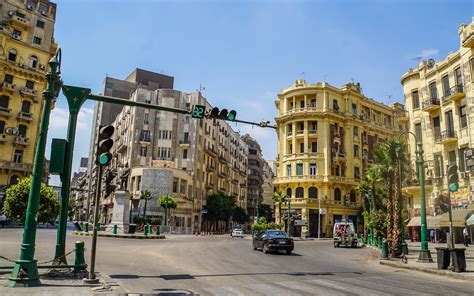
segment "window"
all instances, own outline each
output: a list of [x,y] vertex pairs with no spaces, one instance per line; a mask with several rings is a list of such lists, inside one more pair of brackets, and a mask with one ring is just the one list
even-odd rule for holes
[[434,81],[429,84],[430,97],[433,99],[437,99],[438,97],[436,82]]
[[300,108],[305,108],[305,102],[306,101],[302,100],[300,102]]
[[303,175],[303,164],[297,164],[296,167],[296,175],[300,176]]
[[434,157],[435,163],[435,177],[442,177],[444,176],[443,165],[443,158],[441,155],[437,155]]
[[304,153],[304,143],[300,143],[300,153]]
[[34,88],[34,81],[28,80],[26,80],[25,87],[31,90],[35,89]]
[[21,39],[21,34],[22,32],[16,29],[13,29],[12,36],[16,39]]
[[42,39],[42,38],[35,36],[33,39],[33,44],[41,45]]
[[359,130],[357,126],[354,126],[353,131],[353,136],[355,137],[359,137]]
[[422,141],[422,134],[421,123],[417,123],[416,125],[415,123],[415,134],[417,143],[421,143]]
[[462,77],[461,68],[459,67],[454,70],[455,85],[458,86],[462,86],[463,82],[462,84]]
[[40,20],[37,20],[36,25],[36,27],[40,28],[44,28],[45,24],[45,22]]
[[312,108],[316,108],[316,99],[311,99],[311,106]]
[[334,193],[334,200],[337,201],[341,201],[341,190],[339,188],[335,188]]
[[10,49],[8,53],[8,59],[9,61],[16,62],[17,55],[17,51],[14,49]]
[[290,154],[294,153],[292,151],[292,144],[289,144],[289,154]]
[[22,161],[23,151],[21,150],[15,150],[13,160],[13,162],[18,163],[22,163]]
[[5,125],[5,121],[0,121],[0,134],[3,134],[4,133]]
[[13,83],[13,76],[9,74],[5,74],[4,81],[5,82],[11,84]]
[[448,152],[449,160],[449,164],[456,164],[456,154],[455,150],[450,151]]
[[185,116],[185,124],[190,124],[191,120],[191,117],[189,116]]
[[317,129],[317,121],[311,121],[310,124],[310,131],[316,131]]
[[450,88],[448,75],[447,74],[443,76],[441,80],[442,80],[443,92],[443,97],[449,96],[450,92]]
[[0,108],[8,109],[9,103],[9,97],[4,95],[3,95],[1,96],[0,97]]
[[150,131],[148,130],[142,130],[140,136],[140,141],[145,141],[149,142],[150,140]]
[[460,109],[460,127],[462,128],[466,128],[467,126],[467,107],[465,106],[461,106]]
[[146,113],[144,115],[144,124],[149,124],[149,115],[150,114]]
[[36,68],[38,63],[38,61],[37,57],[33,55],[33,56],[30,57],[29,62],[29,67],[32,68]]
[[181,180],[180,185],[180,193],[182,194],[186,194],[187,182],[186,180]]
[[18,130],[18,136],[22,137],[26,137],[27,131],[27,126],[25,125],[19,125]]
[[354,167],[354,178],[356,179],[360,179],[360,168],[358,167]]
[[286,192],[286,196],[290,198],[292,197],[292,189],[291,188],[287,188]]
[[313,142],[311,142],[311,152],[313,153],[317,153],[317,142],[315,141]]
[[147,147],[140,147],[140,156],[146,157],[147,153]]
[[352,113],[353,115],[357,115],[357,105],[356,104],[352,104]]
[[183,149],[183,159],[187,159],[188,158],[188,154],[187,156],[188,153],[188,150],[187,149]]
[[287,166],[287,176],[291,176],[291,166],[289,163]]
[[31,102],[25,100],[25,101],[22,102],[22,106],[21,111],[25,113],[30,113],[31,103]]
[[304,189],[301,187],[297,187],[295,192],[296,196],[296,198],[303,198],[304,196]]
[[353,189],[350,193],[350,201],[351,203],[355,203],[356,201],[356,193]]
[[310,164],[309,165],[309,175],[311,176],[315,176],[317,173],[317,165],[314,163]]
[[419,109],[420,105],[419,96],[418,90],[414,90],[413,92],[412,90],[413,108],[414,109]]
[[354,157],[359,157],[359,146],[358,145],[354,145]]
[[465,147],[461,148],[460,148],[458,152],[459,154],[459,171],[462,172],[467,171],[466,160],[465,156],[465,152],[467,148]]
[[337,112],[339,111],[338,101],[335,99],[333,101],[333,110]]
[[308,190],[308,198],[312,198],[317,199],[318,197],[318,191],[316,187],[310,187]]
[[341,166],[337,165],[335,167],[335,176],[340,176],[340,167]]
[[15,175],[11,176],[9,185],[14,185],[18,184],[19,180],[19,177]]
[[173,180],[173,193],[178,193],[178,180],[179,179],[175,178]]

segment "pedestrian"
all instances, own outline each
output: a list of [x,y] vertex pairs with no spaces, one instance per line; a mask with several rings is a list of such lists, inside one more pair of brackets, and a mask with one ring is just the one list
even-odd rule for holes
[[467,247],[469,246],[469,238],[467,225],[465,228],[464,226],[463,232],[464,242],[464,246]]
[[4,228],[5,224],[7,220],[6,216],[2,213],[0,215],[0,222],[1,228]]
[[431,229],[430,232],[430,238],[432,243],[434,243],[435,239],[435,233],[434,229]]

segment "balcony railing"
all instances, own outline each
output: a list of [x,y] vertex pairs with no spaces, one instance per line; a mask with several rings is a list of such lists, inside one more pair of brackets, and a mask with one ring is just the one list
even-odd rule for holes
[[14,91],[16,91],[16,85],[5,81],[2,84],[3,88],[8,89]]
[[0,169],[5,169],[18,171],[27,172],[31,172],[34,165],[30,164],[19,163],[8,161],[2,160],[4,161],[0,161]]
[[36,90],[25,87],[19,90],[20,94],[27,95],[33,97],[37,96],[37,92]]
[[28,121],[32,121],[33,120],[33,116],[32,113],[29,113],[21,111],[18,116],[19,119],[23,119]]
[[11,109],[4,107],[0,107],[0,115],[8,116],[12,115],[10,113]]
[[422,102],[422,109],[425,111],[432,111],[440,108],[440,100],[437,98],[431,98]]
[[438,143],[444,144],[449,143],[455,141],[457,141],[457,135],[455,131],[451,130],[449,130],[445,131],[439,132],[435,134],[435,141]]
[[29,145],[29,138],[20,136],[16,136],[18,137],[15,137],[14,143],[20,145],[25,145],[23,146]]
[[444,104],[445,103],[451,101],[456,101],[464,97],[465,95],[463,85],[458,85],[451,87],[447,93],[445,95],[442,100]]

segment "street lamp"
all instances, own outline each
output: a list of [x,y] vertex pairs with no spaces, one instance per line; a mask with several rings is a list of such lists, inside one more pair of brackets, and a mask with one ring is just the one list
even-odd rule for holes
[[288,210],[287,227],[287,233],[290,238],[291,236],[291,218],[291,196],[285,196],[285,200],[287,201],[288,205]]
[[401,133],[399,137],[405,134],[410,134],[414,136],[416,145],[416,149],[415,151],[416,157],[416,161],[418,169],[420,186],[421,220],[421,250],[417,262],[426,263],[431,263],[433,262],[430,251],[428,248],[427,233],[426,207],[425,190],[425,175],[423,155],[423,143],[419,142],[415,134],[409,131],[404,131],[406,132]]

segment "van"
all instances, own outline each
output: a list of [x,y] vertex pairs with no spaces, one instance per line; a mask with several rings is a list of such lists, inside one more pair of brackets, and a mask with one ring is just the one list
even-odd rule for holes
[[343,220],[342,221],[334,223],[333,233],[334,243],[335,248],[342,246],[350,247],[354,248],[357,247],[358,241],[357,237],[353,223]]

